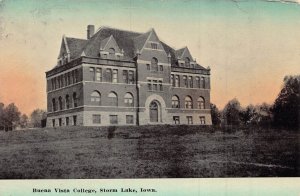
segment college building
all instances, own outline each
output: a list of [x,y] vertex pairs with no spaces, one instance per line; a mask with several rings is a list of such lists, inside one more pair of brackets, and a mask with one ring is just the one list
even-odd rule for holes
[[57,63],[54,68],[46,72],[47,88],[47,127],[83,125],[85,126],[132,125],[169,124],[211,125],[210,96],[210,69],[199,65],[193,57],[187,47],[176,50],[159,39],[154,29],[150,29],[146,34],[107,27],[100,27],[96,32],[94,25],[87,25],[87,39],[72,38],[63,36]]

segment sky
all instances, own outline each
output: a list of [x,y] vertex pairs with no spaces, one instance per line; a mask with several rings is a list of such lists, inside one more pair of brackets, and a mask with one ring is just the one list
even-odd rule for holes
[[145,0],[51,0],[0,0],[0,101],[7,105],[13,101],[22,113],[30,114],[36,108],[46,109],[46,85],[45,72],[53,68],[56,63],[63,33],[69,37],[86,38],[86,28],[88,24],[93,24],[97,29],[102,26],[107,26],[144,33],[153,27],[160,39],[177,49],[187,46],[198,63],[205,67],[211,67],[211,102],[216,104],[221,110],[230,99],[237,98],[244,107],[250,104],[259,104],[264,102],[272,104],[276,98],[282,86],[284,76],[300,74],[300,1],[264,0]]

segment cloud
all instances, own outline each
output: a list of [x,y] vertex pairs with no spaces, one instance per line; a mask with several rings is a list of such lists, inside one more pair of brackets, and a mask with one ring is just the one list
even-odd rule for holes
[[266,0],[264,1],[273,2],[287,3],[293,3],[300,4],[300,0]]

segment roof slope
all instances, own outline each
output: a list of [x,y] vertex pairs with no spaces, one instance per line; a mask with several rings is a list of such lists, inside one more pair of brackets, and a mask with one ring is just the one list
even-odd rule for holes
[[78,58],[81,54],[85,45],[87,42],[87,40],[74,38],[66,37],[66,41],[70,52],[70,59],[72,60]]

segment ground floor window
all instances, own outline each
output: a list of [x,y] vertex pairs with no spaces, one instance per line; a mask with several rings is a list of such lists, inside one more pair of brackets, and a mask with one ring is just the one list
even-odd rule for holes
[[178,116],[173,116],[173,120],[174,124],[180,124],[180,117]]
[[52,119],[52,124],[54,128],[55,126],[55,119]]
[[126,124],[133,124],[133,115],[126,115]]
[[200,124],[205,124],[205,117],[204,116],[200,116]]
[[62,126],[62,120],[63,119],[59,118],[59,126]]
[[192,116],[187,116],[187,120],[188,124],[193,124],[193,120]]
[[101,124],[101,115],[94,114],[93,117],[93,124]]
[[73,116],[73,125],[76,126],[77,124],[77,116]]
[[110,117],[110,124],[118,124],[118,116],[116,115],[112,115],[108,116]]
[[66,117],[66,126],[69,126],[69,117]]

